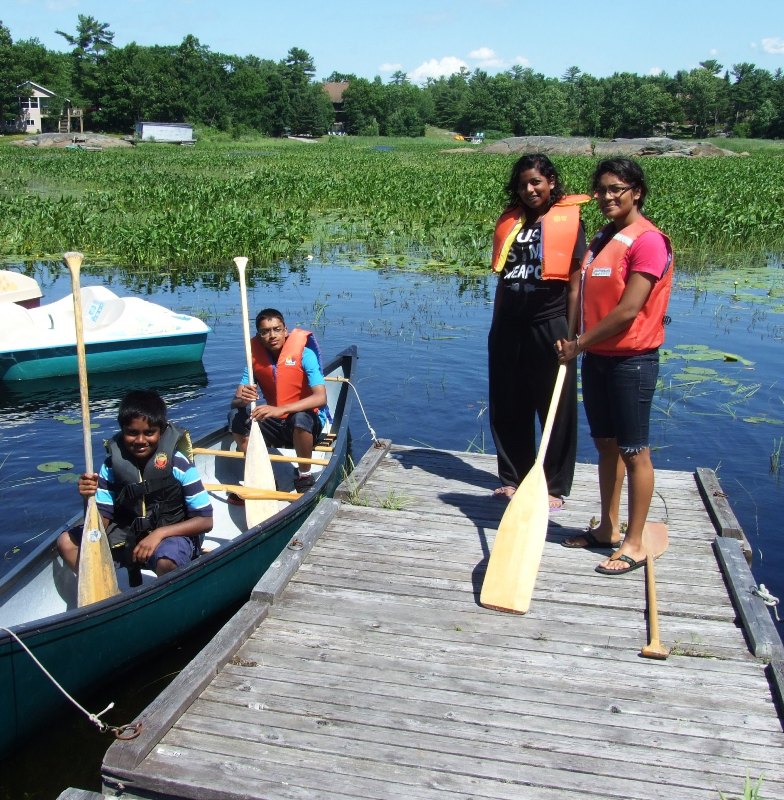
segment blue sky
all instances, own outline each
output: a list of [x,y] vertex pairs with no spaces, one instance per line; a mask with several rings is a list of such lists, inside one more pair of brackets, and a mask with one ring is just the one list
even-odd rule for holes
[[65,40],[53,32],[58,29],[74,33],[78,14],[90,15],[110,24],[115,44],[176,45],[189,33],[213,51],[281,60],[292,46],[302,48],[314,58],[318,79],[337,71],[386,80],[399,69],[415,82],[477,66],[492,74],[520,64],[551,77],[559,77],[572,65],[599,78],[620,70],[645,75],[693,68],[706,59],[715,59],[725,66],[748,61],[771,72],[784,67],[784,8],[781,0],[691,2],[687,0],[660,0],[656,2],[601,3],[590,0],[565,0],[535,3],[516,0],[254,0],[2,0],[0,18],[15,40],[37,38],[50,49],[67,50]]

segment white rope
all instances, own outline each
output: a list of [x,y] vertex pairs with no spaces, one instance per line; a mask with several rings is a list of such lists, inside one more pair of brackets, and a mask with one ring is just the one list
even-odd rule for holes
[[776,621],[780,622],[781,621],[778,614],[777,606],[779,602],[779,598],[772,595],[767,589],[764,584],[760,584],[759,587],[754,586],[751,593],[756,595],[762,599],[766,606],[772,607]]
[[20,638],[12,631],[0,625],[0,630],[4,631],[10,635],[27,653],[30,657],[42,671],[67,699],[103,732],[109,729],[107,725],[99,719],[101,716],[113,708],[115,704],[112,702],[102,711],[95,714],[90,713],[77,702],[57,681],[51,674],[41,663]]
[[360,396],[356,387],[352,384],[350,380],[344,377],[336,377],[335,380],[348,384],[354,392],[364,419],[369,431],[373,442],[378,446],[379,444],[376,434],[369,422],[362,403]]

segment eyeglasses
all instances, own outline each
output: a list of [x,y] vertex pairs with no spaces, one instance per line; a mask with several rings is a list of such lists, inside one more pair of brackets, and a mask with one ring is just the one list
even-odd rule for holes
[[263,338],[266,338],[272,335],[276,335],[281,333],[285,328],[282,324],[274,327],[261,329],[262,328],[257,329],[258,335]]
[[610,197],[614,199],[619,199],[625,192],[635,188],[631,186],[611,185],[607,187],[602,187],[594,191],[593,195],[595,198]]

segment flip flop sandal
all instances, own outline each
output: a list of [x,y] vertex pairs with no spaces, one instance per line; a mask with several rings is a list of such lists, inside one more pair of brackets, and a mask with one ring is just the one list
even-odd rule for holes
[[[611,549],[619,546],[621,541],[608,543],[598,540],[589,528],[577,536],[584,538],[585,543],[571,542],[567,539],[561,540],[561,545],[568,549]],[[571,537],[575,539],[579,537]]]
[[614,559],[615,560],[622,561],[628,565],[628,567],[624,569],[608,569],[600,564],[595,567],[596,572],[603,575],[614,576],[626,574],[645,566],[647,559],[645,558],[637,561],[630,557],[623,554]]

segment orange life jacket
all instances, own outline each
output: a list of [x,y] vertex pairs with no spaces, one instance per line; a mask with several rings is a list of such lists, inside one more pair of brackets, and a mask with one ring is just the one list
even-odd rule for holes
[[[542,279],[568,280],[579,231],[580,205],[588,202],[592,199],[587,195],[567,195],[551,207],[542,218]],[[493,243],[492,268],[494,272],[501,272],[515,238],[526,222],[524,207],[512,207],[502,214],[496,225]]]
[[588,352],[603,355],[625,355],[648,351],[658,347],[664,342],[664,320],[671,291],[674,260],[670,240],[650,221],[642,217],[617,233],[599,250],[601,243],[612,234],[612,228],[607,226],[593,238],[583,260],[581,278],[581,332],[588,331],[618,305],[627,284],[623,274],[624,257],[634,241],[645,231],[658,231],[665,238],[669,257],[664,274],[654,285],[650,295],[636,317],[628,328],[592,346],[586,348]]
[[[251,350],[253,371],[257,384],[260,385],[266,402],[270,405],[282,405],[311,396],[313,392],[307,381],[306,373],[302,367],[302,355],[311,333],[295,327],[289,334],[275,364],[271,355],[263,345],[258,336],[251,338]],[[315,413],[319,408],[314,408]]]

